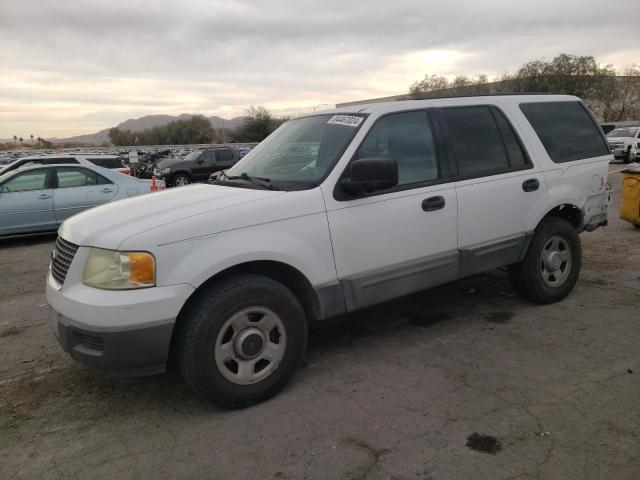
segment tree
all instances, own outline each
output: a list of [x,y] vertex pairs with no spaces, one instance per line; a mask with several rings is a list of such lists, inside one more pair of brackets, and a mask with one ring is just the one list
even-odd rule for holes
[[413,96],[418,96],[425,93],[432,92],[449,88],[449,82],[446,77],[439,75],[431,74],[433,75],[425,75],[423,80],[414,82],[411,86],[409,92]]
[[264,107],[251,105],[246,112],[247,120],[237,129],[235,137],[242,142],[260,142],[270,134],[275,128],[273,117],[269,111]]
[[601,121],[618,121],[637,118],[640,114],[640,68],[636,65],[632,65],[623,70],[621,76],[609,65],[601,66],[593,56],[579,56],[562,53],[549,61],[541,59],[531,61],[524,64],[513,73],[506,72],[499,75],[490,83],[485,75],[481,75],[474,79],[459,75],[451,82],[441,75],[425,75],[424,79],[413,83],[408,90],[412,98],[421,98],[425,96],[440,96],[460,94],[495,93],[528,93],[533,92],[565,94],[579,96]]
[[173,121],[166,125],[147,129],[140,132],[133,132],[129,130],[121,130],[116,127],[109,130],[109,137],[112,143],[117,146],[138,145],[194,144],[209,143],[214,139],[214,131],[208,119],[201,115],[195,115],[190,119]]
[[19,141],[22,146],[23,141],[23,137],[19,137]]
[[17,143],[18,138],[15,134],[13,137],[14,143]]
[[32,134],[30,134],[31,143],[33,144],[34,142],[33,143],[34,139],[34,135]]

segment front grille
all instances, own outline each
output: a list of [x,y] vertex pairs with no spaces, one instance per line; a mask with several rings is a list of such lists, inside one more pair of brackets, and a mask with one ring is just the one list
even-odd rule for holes
[[58,236],[52,254],[51,271],[53,276],[59,284],[63,284],[72,261],[79,247],[72,243],[65,240]]

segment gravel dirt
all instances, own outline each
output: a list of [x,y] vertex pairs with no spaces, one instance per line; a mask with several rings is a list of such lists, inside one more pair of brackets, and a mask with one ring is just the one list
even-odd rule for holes
[[112,379],[71,360],[57,345],[49,326],[43,283],[55,235],[0,240],[0,478],[87,478],[346,479],[640,479],[640,230],[618,219],[620,174],[611,174],[615,197],[608,227],[581,235],[584,252],[583,269],[575,291],[563,302],[541,307],[515,297],[503,270],[487,273],[311,327],[307,360],[291,384],[274,399],[243,411],[226,411],[206,403],[191,392],[174,370],[164,375],[135,379]]

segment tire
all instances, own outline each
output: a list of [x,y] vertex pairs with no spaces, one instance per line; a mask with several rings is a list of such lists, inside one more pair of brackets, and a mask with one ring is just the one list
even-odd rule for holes
[[[177,359],[182,374],[188,384],[205,399],[227,408],[240,408],[249,406],[268,399],[280,391],[294,375],[303,360],[307,341],[307,319],[298,298],[284,285],[270,278],[252,274],[244,274],[227,278],[208,287],[197,296],[182,315],[176,346]],[[255,336],[262,336],[262,352],[256,355],[260,346]],[[256,357],[241,358],[248,352]]]
[[631,147],[630,145],[627,149],[623,158],[623,163],[626,164],[630,163],[631,161],[630,154],[631,156]]
[[522,297],[534,302],[546,304],[553,303],[563,299],[572,291],[577,281],[581,266],[581,245],[577,230],[566,219],[555,217],[549,217],[542,220],[536,229],[524,259],[519,263],[509,267],[509,275],[514,290]]
[[185,173],[178,173],[174,175],[173,175],[171,179],[171,186],[174,187],[184,186],[189,184],[191,183],[191,179],[189,175]]

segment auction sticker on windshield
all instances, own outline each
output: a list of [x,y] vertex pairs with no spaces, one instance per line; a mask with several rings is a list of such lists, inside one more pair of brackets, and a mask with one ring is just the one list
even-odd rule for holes
[[346,126],[355,127],[359,126],[363,119],[364,118],[359,116],[345,115],[334,115],[325,123],[329,124],[344,125]]

